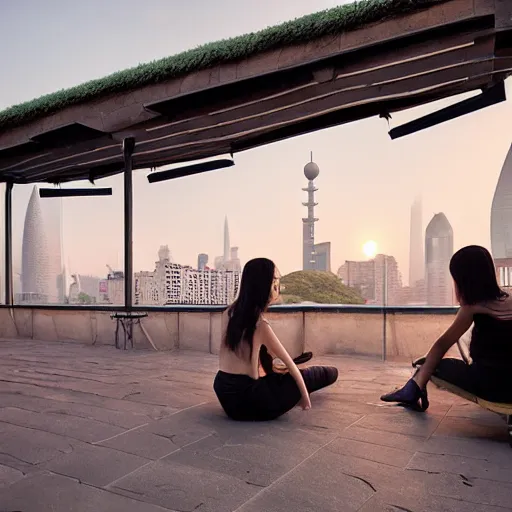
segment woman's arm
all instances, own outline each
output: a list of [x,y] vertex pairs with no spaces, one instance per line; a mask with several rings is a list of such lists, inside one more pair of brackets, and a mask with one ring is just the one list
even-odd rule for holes
[[436,341],[427,354],[425,362],[421,367],[413,378],[421,390],[425,387],[436,368],[446,353],[463,335],[471,327],[473,320],[473,308],[468,306],[462,306],[459,310],[453,323],[443,335]]
[[269,352],[276,357],[282,360],[285,365],[296,382],[301,394],[302,398],[301,402],[303,409],[310,409],[311,405],[308,392],[304,380],[300,371],[287,351],[281,343],[267,322],[261,322],[258,328],[262,337],[262,343],[267,347]]

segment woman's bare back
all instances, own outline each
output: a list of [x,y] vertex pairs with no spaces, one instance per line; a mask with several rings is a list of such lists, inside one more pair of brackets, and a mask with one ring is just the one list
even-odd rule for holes
[[241,343],[238,352],[234,352],[225,345],[225,335],[228,319],[227,312],[223,316],[222,329],[223,335],[220,348],[219,357],[219,369],[224,372],[229,373],[247,375],[255,379],[259,379],[259,355],[262,343],[262,337],[259,328],[262,322],[268,322],[262,317],[257,325],[253,338],[253,343],[252,354],[249,343],[245,341]]

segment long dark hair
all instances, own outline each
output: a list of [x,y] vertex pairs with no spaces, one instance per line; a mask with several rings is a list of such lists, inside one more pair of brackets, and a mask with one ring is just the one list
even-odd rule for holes
[[224,342],[227,347],[234,352],[238,352],[243,340],[249,344],[251,355],[254,332],[261,313],[265,311],[269,303],[276,265],[271,260],[264,258],[258,258],[248,261],[243,270],[240,287],[239,295],[228,311],[229,319]]
[[497,280],[496,272],[493,260],[488,250],[480,246],[473,245],[462,248],[454,254],[450,262],[450,272],[454,280],[457,287],[460,302],[466,305],[473,305],[485,301],[502,299],[509,296],[499,286]]

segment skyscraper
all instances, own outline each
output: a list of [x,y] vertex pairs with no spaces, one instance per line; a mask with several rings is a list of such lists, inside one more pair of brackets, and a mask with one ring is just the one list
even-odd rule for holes
[[238,247],[230,247],[230,239],[228,222],[227,215],[225,218],[224,228],[223,251],[223,255],[219,256],[214,259],[214,266],[216,270],[240,270],[240,261],[238,258]]
[[208,263],[208,255],[204,253],[200,253],[198,256],[198,260],[197,267],[198,270],[205,270],[206,267]]
[[491,215],[491,241],[492,253],[497,269],[500,286],[507,287],[512,287],[512,145],[507,155],[498,180],[492,204]]
[[411,207],[410,230],[410,243],[409,266],[409,286],[413,287],[424,278],[424,268],[423,234],[422,221],[422,204],[421,197],[418,197],[413,203]]
[[322,242],[324,243],[315,244],[314,247],[315,256],[316,264],[316,269],[327,272],[331,272],[331,242]]
[[63,259],[63,238],[62,234],[63,228],[62,198],[56,199],[48,199],[43,202],[42,208],[44,223],[47,233],[47,237],[49,252],[49,277],[50,281],[49,300],[50,303],[63,303],[67,293],[66,286],[66,278],[64,274]]
[[449,222],[444,213],[437,213],[432,219],[426,228],[425,239],[425,272],[427,295],[427,304],[437,306],[446,306],[453,305],[453,288],[452,279],[449,270],[449,266],[450,260],[453,254],[453,231]]
[[304,174],[308,181],[308,187],[301,189],[308,193],[308,201],[303,203],[303,206],[306,206],[308,211],[308,216],[302,219],[303,223],[303,270],[311,270],[316,268],[314,229],[314,225],[318,220],[314,215],[314,207],[318,204],[314,202],[314,193],[318,190],[314,184],[314,180],[319,174],[319,168],[317,164],[312,161],[312,153],[311,156],[311,160],[304,168]]
[[47,303],[50,297],[52,284],[51,280],[52,268],[50,261],[49,246],[37,187],[34,186],[28,205],[25,218],[22,245],[21,302],[30,303]]
[[229,229],[227,216],[225,217],[224,232],[224,238],[223,253],[224,261],[227,262],[230,258],[230,244]]

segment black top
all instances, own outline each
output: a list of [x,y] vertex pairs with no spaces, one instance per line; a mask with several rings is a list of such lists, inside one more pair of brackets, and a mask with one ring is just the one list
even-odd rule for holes
[[473,316],[474,324],[470,346],[470,355],[474,363],[479,363],[499,367],[510,367],[512,370],[512,320],[502,320],[489,315],[480,313]]

